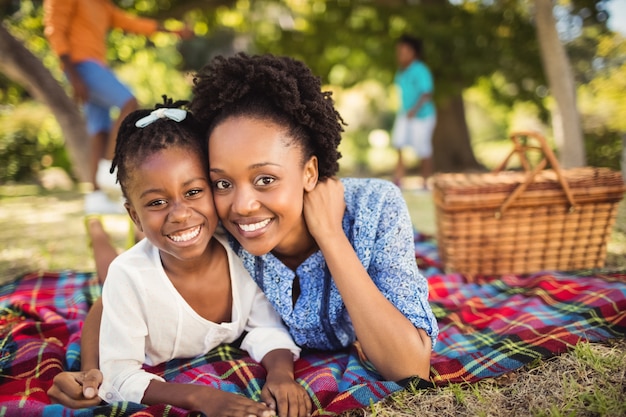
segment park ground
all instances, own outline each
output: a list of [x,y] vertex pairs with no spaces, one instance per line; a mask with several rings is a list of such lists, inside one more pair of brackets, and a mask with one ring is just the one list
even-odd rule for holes
[[[456,385],[425,391],[405,391],[367,409],[347,413],[344,417],[369,416],[612,416],[626,416],[626,339],[621,339],[602,343],[581,343],[571,352],[529,366],[496,379],[489,379],[468,386]],[[93,272],[95,267],[83,223],[83,203],[84,191],[71,187],[66,190],[46,191],[35,185],[4,185],[0,190],[0,283],[12,280],[24,273],[39,270],[55,270],[70,269]],[[414,224],[421,232],[432,234],[436,233],[434,208],[430,194],[416,191],[409,187],[404,193]],[[609,241],[606,268],[626,270],[626,199],[620,205],[616,223]],[[122,250],[127,242],[129,222],[125,215],[109,215],[104,217],[105,224],[115,243]]]

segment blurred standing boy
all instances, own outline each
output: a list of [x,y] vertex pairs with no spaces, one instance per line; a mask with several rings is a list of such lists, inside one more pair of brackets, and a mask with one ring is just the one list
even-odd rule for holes
[[432,173],[432,137],[436,121],[436,110],[432,99],[434,86],[431,72],[423,61],[423,51],[422,40],[409,35],[403,35],[396,43],[396,57],[398,65],[398,70],[394,80],[400,91],[401,104],[393,127],[392,142],[398,153],[398,158],[394,176],[394,183],[399,186],[405,174],[405,169],[402,152],[404,147],[411,147],[420,159],[424,190],[428,187],[427,181]]
[[[125,213],[122,203],[110,200],[102,188],[112,187],[117,188],[114,175],[109,173],[120,121],[127,115],[138,108],[137,100],[127,86],[121,83],[106,63],[106,38],[110,28],[119,28],[125,31],[145,35],[150,35],[158,31],[168,31],[155,20],[133,16],[116,7],[110,0],[44,0],[44,18],[45,34],[52,48],[59,57],[64,71],[72,86],[74,101],[83,105],[91,147],[90,157],[91,177],[94,191],[85,198],[85,214],[106,213]],[[193,33],[188,29],[172,32],[184,38],[190,37]],[[114,122],[109,113],[112,108],[119,108],[119,116]]]

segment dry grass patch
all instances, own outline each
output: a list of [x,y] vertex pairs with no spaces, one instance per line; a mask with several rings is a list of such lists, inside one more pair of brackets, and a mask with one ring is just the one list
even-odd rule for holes
[[569,352],[528,366],[496,379],[488,379],[472,384],[455,384],[428,390],[414,390],[409,388],[366,410],[357,410],[343,414],[342,417],[375,416],[411,417],[416,416],[432,417],[463,416],[536,416],[541,417],[582,416],[626,416],[626,339],[618,339],[602,343],[580,343]]

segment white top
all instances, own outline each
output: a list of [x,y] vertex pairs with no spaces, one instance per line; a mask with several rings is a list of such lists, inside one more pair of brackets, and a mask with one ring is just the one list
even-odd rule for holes
[[196,313],[175,288],[164,271],[157,248],[145,239],[117,257],[111,264],[102,291],[104,309],[101,321],[100,336],[100,366],[104,379],[98,395],[107,402],[128,401],[140,403],[151,380],[165,381],[160,377],[142,370],[142,364],[155,365],[177,358],[193,358],[204,354],[221,344],[236,341],[244,331],[248,332],[240,346],[255,360],[260,362],[267,352],[277,349],[289,349],[296,360],[301,352],[285,328],[280,318],[257,285],[251,278],[237,255],[231,249],[222,231],[218,230],[214,236],[227,251],[232,289],[232,322],[215,323],[205,319]]

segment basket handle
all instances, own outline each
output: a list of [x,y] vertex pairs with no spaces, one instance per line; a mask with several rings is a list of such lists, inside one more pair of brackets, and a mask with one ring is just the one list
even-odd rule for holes
[[[569,202],[570,206],[569,210],[572,212],[576,210],[576,204],[571,191],[556,157],[541,134],[534,132],[522,132],[513,132],[510,137],[514,145],[513,149],[504,160],[492,173],[498,173],[505,169],[512,156],[517,154],[519,158],[526,175],[525,181],[518,186],[507,198],[496,212],[495,217],[499,219],[513,202],[521,195],[532,182],[535,177],[549,162],[556,174],[559,182]],[[533,169],[527,157],[527,152],[531,150],[536,150],[542,153],[544,157]],[[526,138],[536,140],[539,145],[532,146],[528,144]]]

